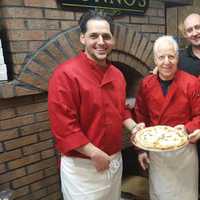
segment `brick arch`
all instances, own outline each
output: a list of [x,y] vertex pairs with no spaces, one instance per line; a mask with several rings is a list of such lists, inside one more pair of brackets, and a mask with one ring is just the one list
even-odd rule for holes
[[[51,74],[57,65],[63,62],[67,59],[76,55],[81,51],[82,47],[79,41],[79,37],[80,31],[79,27],[74,27],[67,30],[55,36],[50,40],[44,44],[41,48],[37,50],[22,68],[21,72],[16,79],[10,82],[0,85],[0,92],[2,98],[8,98],[12,97],[43,93],[43,92],[47,92],[48,80]],[[116,41],[116,45],[113,50],[113,51],[109,57],[110,61],[118,61],[132,67],[132,61],[139,63],[133,66],[139,72],[144,76],[148,71],[150,66],[152,66],[152,43],[146,38],[139,33],[135,32],[128,26],[123,25],[115,24],[114,29],[114,34]]]

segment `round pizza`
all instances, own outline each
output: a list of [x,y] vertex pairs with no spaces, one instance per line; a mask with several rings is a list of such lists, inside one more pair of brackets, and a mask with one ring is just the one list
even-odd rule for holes
[[136,137],[135,135],[133,143],[140,148],[147,150],[158,151],[162,151],[166,150],[167,151],[176,150],[180,148],[181,148],[187,144],[188,144],[188,137],[187,133],[181,131],[169,126],[159,125],[157,126],[149,127],[141,130],[137,132]]

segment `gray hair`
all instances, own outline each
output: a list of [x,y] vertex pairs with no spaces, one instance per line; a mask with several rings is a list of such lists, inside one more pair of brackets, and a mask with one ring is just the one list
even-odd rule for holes
[[167,43],[173,45],[175,51],[177,56],[178,56],[179,52],[179,48],[177,42],[173,37],[174,36],[165,35],[163,36],[162,36],[157,39],[156,40],[153,47],[154,56],[156,55],[159,50],[159,46],[165,44],[163,43]]

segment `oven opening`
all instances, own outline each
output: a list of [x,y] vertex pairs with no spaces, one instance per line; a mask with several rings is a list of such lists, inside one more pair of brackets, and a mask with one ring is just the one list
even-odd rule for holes
[[[127,133],[125,131],[123,139],[123,148],[122,152],[123,164],[122,187],[122,200],[134,199],[137,200],[148,200],[148,185],[147,174],[141,168],[138,161],[137,154],[135,147],[131,144],[129,140],[130,140]],[[125,78],[127,86],[126,89],[127,98],[125,102],[129,104],[129,107],[134,108],[135,98],[137,91],[139,81],[144,77],[132,67],[128,66],[125,64],[117,62],[112,62],[123,74]]]

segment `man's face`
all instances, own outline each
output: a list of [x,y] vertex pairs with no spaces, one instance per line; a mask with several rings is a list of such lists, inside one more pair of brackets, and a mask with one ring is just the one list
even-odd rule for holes
[[103,20],[92,20],[94,19],[87,21],[87,30],[85,34],[81,34],[80,39],[81,43],[85,46],[85,52],[88,57],[96,62],[101,65],[105,65],[106,63],[106,59],[108,55],[111,51],[114,44],[114,41],[113,36],[110,30],[110,26],[107,21]]
[[196,47],[200,47],[200,15],[194,14],[189,15],[187,18],[186,18],[184,22],[185,32],[185,36],[188,41],[194,46]]
[[161,80],[172,80],[177,70],[177,68],[178,58],[175,50],[172,44],[166,43],[160,45],[157,52],[155,53],[154,58],[155,63],[158,68],[159,76]]

